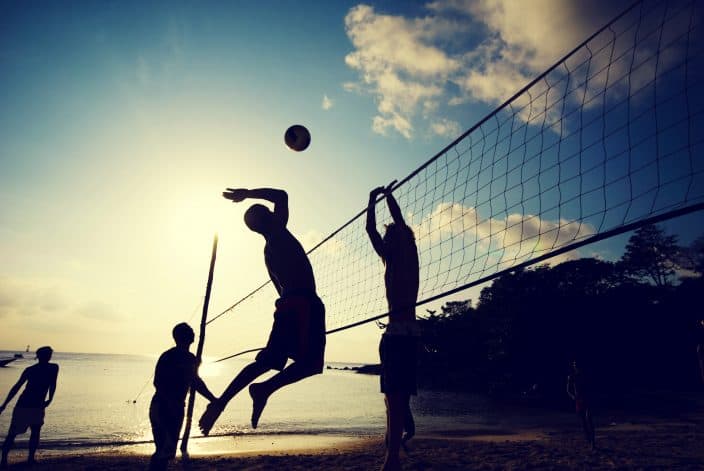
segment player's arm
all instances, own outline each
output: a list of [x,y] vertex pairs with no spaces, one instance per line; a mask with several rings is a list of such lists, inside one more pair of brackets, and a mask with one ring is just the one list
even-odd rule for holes
[[369,195],[369,199],[367,211],[366,230],[373,247],[379,256],[384,259],[383,241],[376,227],[376,221],[375,210],[376,200],[379,194],[383,193],[384,189],[383,187],[379,187],[372,190]]
[[573,400],[575,400],[575,395],[573,392],[573,384],[572,377],[570,376],[568,376],[567,385],[567,393],[569,397]]
[[405,225],[405,222],[400,208],[391,191],[392,187],[396,183],[396,179],[384,188],[384,194],[386,198],[387,204],[393,220],[396,224]]
[[197,375],[196,375],[193,382],[193,386],[196,391],[211,402],[218,400],[207,387],[203,380]]
[[0,407],[0,414],[4,410],[6,406],[14,397],[19,391],[22,386],[27,380],[27,374],[26,370],[24,370],[16,384],[11,388],[9,392],[7,397]]
[[162,353],[158,360],[156,365],[155,370],[153,377],[153,383],[154,387],[158,389],[165,381],[163,377],[166,375],[166,366],[165,353]]
[[223,197],[234,202],[240,202],[246,199],[263,199],[274,203],[274,214],[282,223],[285,227],[287,223],[289,215],[288,206],[288,196],[286,192],[282,190],[269,188],[249,189],[237,189],[229,188],[223,193]]
[[49,406],[53,399],[56,390],[58,373],[59,369],[58,365],[56,365],[56,368],[53,374],[50,385],[49,386],[49,396],[47,401],[45,401],[44,406],[45,408]]

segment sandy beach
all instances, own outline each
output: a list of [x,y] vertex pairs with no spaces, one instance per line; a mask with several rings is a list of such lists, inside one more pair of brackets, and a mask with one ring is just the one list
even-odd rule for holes
[[[420,434],[409,443],[408,453],[402,453],[404,470],[433,470],[578,469],[704,469],[704,421],[698,417],[676,420],[645,420],[600,426],[597,431],[597,451],[590,450],[584,440],[578,425],[561,424],[557,427],[526,428],[509,430],[492,427]],[[383,455],[383,436],[356,437],[328,435],[282,435],[221,437],[194,440],[190,460],[177,459],[169,469],[211,470],[228,469],[255,470],[307,470],[311,469],[368,470],[378,469]],[[77,450],[57,456],[49,451],[39,454],[40,461],[32,470],[130,470],[147,468],[151,444],[144,444],[88,453]],[[13,453],[9,469],[23,469],[24,451],[17,450]]]

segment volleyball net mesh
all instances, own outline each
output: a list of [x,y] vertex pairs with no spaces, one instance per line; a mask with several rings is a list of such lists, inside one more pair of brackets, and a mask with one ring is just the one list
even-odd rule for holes
[[[509,270],[555,257],[554,262],[575,256],[575,248],[633,229],[641,225],[704,208],[704,94],[699,89],[704,82],[701,12],[694,1],[642,1],[628,9],[402,181],[393,190],[408,224],[415,232],[420,262],[419,305],[491,279]],[[328,332],[344,329],[385,315],[387,310],[383,277],[383,266],[366,236],[364,209],[309,252],[318,285],[318,292],[326,305]],[[213,322],[255,298],[270,304],[275,293],[264,284],[209,320]],[[378,226],[391,221],[384,200],[376,205]]]

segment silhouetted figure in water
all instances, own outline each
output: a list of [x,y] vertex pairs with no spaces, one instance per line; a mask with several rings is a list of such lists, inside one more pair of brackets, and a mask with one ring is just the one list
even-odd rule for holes
[[[273,212],[261,204],[255,204],[246,211],[244,218],[247,227],[265,237],[264,259],[271,280],[279,295],[279,299],[275,302],[274,322],[266,347],[257,355],[255,361],[242,369],[218,399],[209,405],[199,422],[200,430],[207,435],[228,402],[241,390],[262,374],[273,369],[280,371],[268,380],[249,385],[249,393],[253,401],[253,410],[251,420],[252,427],[256,428],[261,414],[270,395],[282,387],[323,371],[325,343],[325,307],[317,295],[313,270],[306,254],[300,243],[286,228],[288,220],[288,197],[285,191],[274,189],[228,189],[222,196],[236,203],[251,198],[267,200],[275,204]],[[294,359],[293,363],[286,367],[287,358]]]
[[578,367],[577,362],[573,360],[572,367],[572,373],[568,376],[567,387],[567,392],[571,399],[575,401],[575,409],[581,420],[586,440],[590,443],[592,449],[596,449],[595,440],[595,432],[592,420],[592,415],[590,406],[591,396],[590,386],[587,379],[582,371]]
[[[379,346],[381,365],[381,392],[385,394],[387,413],[386,445],[387,449],[383,470],[393,470],[400,469],[399,449],[401,445],[415,434],[415,425],[410,407],[410,396],[417,394],[416,377],[417,352],[420,332],[415,313],[415,308],[419,286],[419,264],[416,244],[413,231],[405,222],[397,202],[391,193],[393,182],[386,187],[379,187],[371,191],[368,204],[366,229],[375,250],[385,264],[385,273],[384,277],[389,311],[389,320]],[[383,239],[376,228],[375,208],[376,200],[380,194],[384,194],[393,220],[386,228]]]
[[2,447],[2,456],[0,467],[6,467],[8,454],[14,444],[15,437],[26,432],[30,428],[28,463],[33,464],[35,460],[35,454],[39,444],[41,428],[44,422],[45,409],[52,401],[55,393],[59,366],[54,363],[49,363],[52,356],[53,350],[48,346],[43,346],[36,351],[38,363],[25,369],[17,382],[11,389],[6,399],[0,407],[0,414],[4,411],[7,405],[19,391],[23,384],[27,383],[14,408],[9,430]]
[[156,449],[150,460],[150,470],[166,470],[169,460],[175,458],[178,440],[184,417],[185,399],[191,385],[199,393],[211,402],[215,398],[198,374],[198,360],[189,350],[190,346],[194,340],[194,331],[187,323],[180,323],[173,328],[172,333],[176,346],[168,350],[161,355],[157,363],[154,376],[154,385],[156,390],[150,405],[149,415]]

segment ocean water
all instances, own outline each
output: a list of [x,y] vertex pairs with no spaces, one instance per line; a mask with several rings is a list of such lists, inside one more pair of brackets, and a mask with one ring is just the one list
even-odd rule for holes
[[[46,412],[45,424],[42,430],[42,448],[56,448],[82,446],[93,447],[144,442],[152,439],[148,415],[149,402],[154,391],[151,380],[157,357],[122,355],[66,353],[56,352],[52,359],[60,368],[56,394],[53,402]],[[277,434],[286,433],[364,435],[383,434],[385,425],[384,397],[379,393],[379,377],[334,369],[327,369],[321,374],[281,389],[270,398],[256,431],[250,428],[251,400],[246,389],[232,400],[214,428],[210,435],[249,434]],[[459,427],[472,423],[486,423],[490,416],[485,402],[477,396],[463,396],[440,393],[421,392],[413,402],[419,429]],[[250,360],[238,358],[216,364],[208,363],[206,358],[201,368],[201,375],[213,393],[219,395],[234,376]],[[27,358],[18,360],[0,370],[0,396],[5,397],[24,369],[35,362],[31,353]],[[16,397],[0,417],[0,436],[5,437]],[[199,396],[196,402],[192,436],[200,436],[196,421],[208,402]],[[11,355],[15,352],[0,352],[0,359]],[[27,439],[28,435],[18,437],[18,444]],[[331,364],[335,368],[356,365]]]

